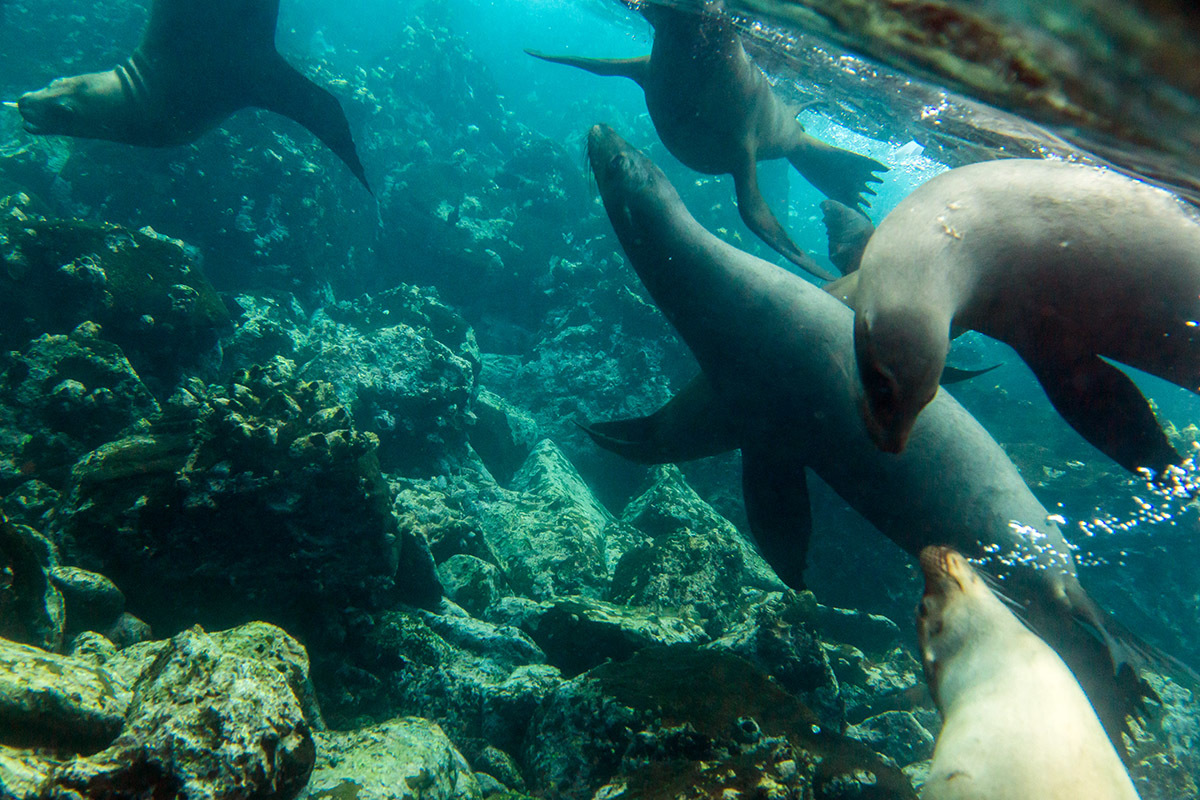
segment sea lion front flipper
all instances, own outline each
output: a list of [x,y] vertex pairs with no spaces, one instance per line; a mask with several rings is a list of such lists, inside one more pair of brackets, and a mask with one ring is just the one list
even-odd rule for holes
[[1170,465],[1179,463],[1182,459],[1168,441],[1147,401],[1135,384],[1124,372],[1095,355],[1089,355],[1070,361],[1047,360],[1042,353],[1039,359],[1026,359],[1057,411],[1083,437],[1122,466],[1134,473],[1144,467],[1158,473]]
[[642,86],[650,60],[650,55],[634,58],[612,59],[589,58],[569,56],[556,56],[526,49],[527,54],[544,61],[576,67],[600,76],[617,76],[630,78]]
[[283,115],[303,125],[337,155],[370,193],[371,191],[364,169],[359,159],[347,119],[338,99],[328,90],[312,82],[280,57],[276,55],[269,63],[264,76],[258,81],[251,104]]
[[779,222],[762,196],[758,186],[756,161],[753,152],[749,152],[740,171],[733,173],[739,214],[748,227],[766,243],[790,261],[811,274],[823,280],[832,280],[837,277],[819,266],[812,257],[803,251],[795,244]]
[[982,369],[965,369],[954,367],[948,364],[944,366],[939,382],[943,386],[951,385],[969,380],[987,373],[1002,365],[998,363]]
[[805,589],[803,577],[812,527],[811,511],[804,464],[791,453],[763,447],[742,447],[743,497],[751,531],[762,555],[785,584],[798,591]]
[[865,195],[874,195],[875,191],[868,184],[882,182],[874,173],[888,171],[887,166],[871,158],[827,144],[805,133],[799,133],[787,156],[791,164],[816,188],[828,197],[852,208],[858,208],[867,203]]
[[657,464],[688,461],[730,451],[738,447],[737,434],[730,415],[720,402],[706,377],[701,373],[661,408],[650,416],[580,425],[599,447],[638,463]]

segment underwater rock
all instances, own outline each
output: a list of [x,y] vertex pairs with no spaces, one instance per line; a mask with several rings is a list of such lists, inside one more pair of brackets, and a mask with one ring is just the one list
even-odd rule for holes
[[550,440],[543,440],[535,448],[511,482],[511,491],[504,494],[511,502],[485,509],[484,532],[486,540],[509,584],[516,593],[535,599],[572,595],[598,598],[607,591],[615,561],[640,538],[636,532],[616,520],[604,509],[563,453]]
[[183,367],[194,366],[203,361],[229,323],[225,306],[205,277],[196,252],[179,241],[156,233],[150,228],[134,231],[115,225],[74,220],[0,219],[0,349],[14,349],[40,334],[64,335],[88,320],[99,324],[103,339],[120,347],[140,376],[164,388],[173,385]]
[[94,323],[84,322],[67,334],[45,334],[28,343],[23,352],[14,351],[0,356],[0,490],[14,488],[33,476],[60,487],[73,461],[88,450],[131,431],[159,412],[159,404],[147,389],[119,346],[100,338],[100,329]]
[[840,731],[845,725],[845,711],[838,682],[817,632],[817,604],[811,592],[769,592],[746,609],[743,618],[730,624],[720,638],[713,641],[706,647],[728,651],[746,659],[777,681],[784,689],[800,698],[819,717],[822,727]]
[[297,364],[296,376],[329,383],[360,429],[379,437],[378,455],[383,471],[411,477],[424,477],[444,473],[466,457],[467,434],[474,421],[472,406],[481,360],[472,330],[458,314],[439,300],[434,290],[401,285],[375,295],[362,296],[352,302],[328,303],[310,316],[293,297],[266,298],[244,293],[235,300],[243,310],[224,352],[227,364],[242,371],[281,357]]
[[41,530],[45,528],[50,515],[61,501],[61,495],[52,487],[38,479],[30,479],[21,484],[6,496],[0,500],[0,510],[13,521]]
[[333,385],[340,401],[350,410],[359,428],[379,438],[378,456],[383,470],[418,477],[442,473],[465,456],[468,430],[475,420],[471,409],[481,362],[473,331],[459,315],[439,300],[435,291],[403,285],[374,296],[363,297],[354,302],[328,305],[314,314],[307,328],[305,345],[300,348],[298,377],[323,379]]
[[709,638],[702,628],[684,619],[647,609],[621,606],[586,597],[568,597],[542,602],[502,602],[492,609],[488,618],[517,626],[526,631],[545,653],[548,663],[561,670],[566,677],[571,677],[608,661],[624,661],[644,647],[703,643]]
[[526,772],[538,792],[554,798],[631,797],[667,800],[687,791],[692,798],[725,798],[732,792],[817,798],[915,798],[907,778],[864,746],[823,728],[811,712],[748,662],[729,653],[685,646],[645,649],[626,662],[605,664],[563,684],[538,710],[524,753]]
[[130,684],[113,672],[70,657],[57,655],[38,648],[0,639],[0,744],[12,747],[43,749],[68,755],[78,753],[88,754],[98,752],[109,745],[122,729],[131,695]]
[[478,783],[467,762],[436,723],[425,719],[406,717],[347,732],[323,732],[316,735],[318,758],[308,786],[300,796],[301,800],[476,800],[482,796]]
[[458,553],[438,565],[438,573],[447,597],[475,616],[482,616],[485,610],[502,596],[503,576],[495,565],[474,556]]
[[902,767],[932,758],[935,741],[934,733],[924,727],[910,711],[887,711],[868,718],[861,723],[848,727],[846,735],[864,743]]
[[513,753],[524,737],[528,722],[539,702],[562,681],[557,669],[544,664],[544,655],[530,639],[515,628],[476,620],[450,607],[440,614],[408,609],[389,610],[372,619],[364,618],[349,630],[339,670],[322,683],[322,706],[334,727],[355,727],[401,715],[435,718],[471,763],[489,745]]
[[32,528],[11,522],[0,511],[0,637],[51,651],[58,651],[63,644],[65,616],[63,596],[51,580],[49,571],[57,560],[53,545]]
[[621,520],[650,537],[649,541],[626,552],[617,564],[607,599],[657,610],[670,609],[704,626],[711,635],[717,635],[762,593],[786,588],[771,569],[730,522],[721,517],[690,488],[677,468],[671,465],[654,468],[649,488],[626,507]]
[[226,647],[197,627],[178,634],[161,647],[135,684],[120,734],[104,751],[58,765],[43,791],[92,795],[114,786],[131,795],[174,794],[229,800],[249,796],[287,800],[306,784],[315,760],[315,746],[310,728],[284,675],[269,663]]
[[529,414],[490,391],[483,389],[478,394],[474,408],[477,420],[470,434],[470,444],[500,485],[507,485],[540,439],[536,422]]
[[391,493],[378,468],[375,436],[357,431],[328,384],[294,380],[286,363],[278,360],[264,369],[251,369],[226,386],[207,387],[194,380],[176,395],[165,417],[146,433],[110,442],[86,456],[73,468],[68,501],[56,517],[55,529],[71,562],[113,578],[125,592],[129,610],[159,629],[171,630],[195,622],[224,628],[262,615],[280,621],[315,642],[338,641],[345,614],[401,600],[423,604],[438,602],[440,588],[429,551],[415,538],[402,535],[391,512]]
[[85,630],[102,631],[115,624],[124,611],[125,599],[119,588],[105,576],[75,567],[57,566],[50,569],[50,578],[62,594],[66,613],[65,631],[68,636]]

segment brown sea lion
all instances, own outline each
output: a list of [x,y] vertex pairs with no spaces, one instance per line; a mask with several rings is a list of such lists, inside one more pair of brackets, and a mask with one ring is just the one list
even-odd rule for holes
[[280,0],[154,0],[141,42],[128,59],[112,70],[57,79],[45,88],[20,96],[18,106],[28,132],[108,140],[141,146],[160,147],[188,144],[243,107],[262,107],[298,121],[327,145],[370,191],[344,112],[333,94],[304,77],[281,57],[273,44]]
[[926,679],[943,719],[928,777],[921,790],[921,800],[1137,800],[1137,794],[1119,756],[1076,679],[1056,653],[1026,627],[1011,612],[960,554],[947,547],[926,547],[920,555],[926,586],[919,608],[917,626]]
[[585,428],[601,447],[640,463],[679,462],[739,449],[742,456],[744,498],[751,529],[765,557],[788,585],[801,588],[811,527],[806,470],[811,469],[864,518],[914,556],[929,544],[950,544],[973,557],[989,558],[988,569],[1020,605],[1023,618],[1063,656],[1095,702],[1110,735],[1118,742],[1127,717],[1150,692],[1135,671],[1147,648],[1100,609],[1080,585],[1068,543],[999,445],[947,392],[941,392],[918,421],[904,455],[883,454],[872,444],[857,408],[851,309],[799,276],[727,245],[696,223],[661,170],[609,128],[596,125],[588,137],[589,157],[607,213],[627,256],[649,292],[698,360],[702,373],[656,413],[641,418],[595,423]]
[[827,281],[834,277],[797,246],[769,208],[758,187],[757,161],[785,158],[822,193],[849,206],[858,206],[873,192],[868,183],[881,181],[873,174],[888,168],[868,157],[831,146],[807,134],[796,118],[796,109],[779,100],[764,74],[747,56],[731,20],[713,3],[707,3],[704,13],[647,2],[641,9],[656,31],[650,56],[628,59],[597,59],[546,55],[530,51],[531,55],[548,61],[578,67],[598,75],[627,77],[637,82],[644,91],[649,114],[664,145],[682,164],[705,174],[731,174],[735,182],[738,210],[749,229],[794,264]]
[[919,187],[885,218],[866,245],[854,290],[856,357],[863,390],[863,412],[874,440],[884,451],[901,452],[920,410],[935,397],[952,326],[973,329],[1010,344],[1031,368],[1057,410],[1083,437],[1129,470],[1145,468],[1158,472],[1180,460],[1134,382],[1106,358],[1141,369],[1196,392],[1200,385],[1200,224],[1196,210],[1163,191],[1103,169],[1062,162],[1014,159],[973,164],[943,173]]

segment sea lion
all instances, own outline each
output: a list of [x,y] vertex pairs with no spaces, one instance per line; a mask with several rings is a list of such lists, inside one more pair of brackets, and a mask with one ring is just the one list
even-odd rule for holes
[[[827,292],[852,308],[858,279],[856,274],[866,245],[875,229],[869,218],[860,211],[833,200],[826,199],[820,204],[827,232],[829,257],[831,261],[843,273],[843,277],[821,287]],[[943,368],[939,381],[940,385],[944,386],[967,381],[998,368],[1002,364],[994,364],[984,368],[972,369],[961,368],[946,364]],[[959,328],[951,333],[955,337],[964,332]]]
[[863,390],[863,412],[874,440],[884,451],[901,452],[920,410],[934,398],[952,326],[973,329],[1010,344],[1031,368],[1057,410],[1085,438],[1124,467],[1158,472],[1179,461],[1147,402],[1130,378],[1104,358],[1141,369],[1196,392],[1200,385],[1200,353],[1196,328],[1200,315],[1200,226],[1196,210],[1161,190],[1103,169],[1064,162],[1014,159],[978,163],[945,172],[919,187],[885,218],[866,245],[854,290],[856,359]]
[[598,75],[628,77],[643,88],[649,114],[664,145],[680,161],[692,169],[707,174],[731,174],[734,179],[739,213],[752,232],[794,264],[827,281],[834,277],[794,243],[759,192],[756,161],[786,158],[817,190],[849,206],[857,206],[875,192],[867,184],[881,181],[874,173],[886,171],[888,167],[870,158],[832,146],[807,134],[796,118],[797,109],[782,102],[774,93],[764,73],[747,57],[732,21],[710,1],[701,12],[647,2],[641,11],[656,30],[651,55],[629,59],[597,59],[547,55],[527,50],[531,55],[551,62],[578,67]]
[[242,107],[262,107],[296,120],[324,142],[370,191],[344,112],[333,94],[304,77],[281,57],[273,44],[280,0],[154,0],[141,42],[128,59],[110,71],[90,73],[55,80],[45,88],[21,96],[17,102],[28,133],[100,139],[141,146],[160,147],[190,143]]
[[1054,800],[1137,800],[1138,796],[1124,766],[1078,682],[1055,652],[1021,623],[961,555],[948,547],[930,546],[921,551],[920,560],[925,577],[925,591],[919,607],[917,626],[926,679],[943,719],[928,777],[921,790],[921,800]]
[[652,297],[698,360],[702,373],[658,411],[647,417],[590,424],[586,429],[599,446],[640,463],[678,462],[741,449],[744,499],[752,531],[764,555],[788,585],[802,587],[811,522],[805,469],[810,469],[878,529],[914,556],[928,544],[950,544],[973,557],[990,558],[988,570],[1003,581],[1029,623],[1059,651],[1100,709],[1108,732],[1118,743],[1127,717],[1151,691],[1136,675],[1136,667],[1147,648],[1099,608],[1080,585],[1068,543],[999,445],[947,392],[941,392],[915,426],[907,451],[899,457],[881,453],[871,442],[857,408],[851,309],[797,275],[743,252],[714,237],[694,220],[661,170],[606,126],[594,126],[588,137],[588,155],[608,216],[629,260]]

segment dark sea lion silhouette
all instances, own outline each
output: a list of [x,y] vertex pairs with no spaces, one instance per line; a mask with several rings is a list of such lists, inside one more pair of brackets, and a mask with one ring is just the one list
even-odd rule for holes
[[690,168],[706,174],[732,174],[735,183],[739,213],[749,228],[775,250],[809,273],[828,280],[834,278],[793,242],[765,201],[758,187],[757,161],[785,158],[822,193],[849,206],[860,206],[865,195],[875,194],[867,183],[881,181],[873,174],[888,168],[870,158],[826,144],[806,133],[795,117],[797,110],[778,99],[762,71],[750,60],[730,19],[722,14],[702,13],[646,2],[641,10],[656,30],[651,55],[632,59],[598,59],[528,53],[544,60],[581,68],[598,75],[628,77],[643,88],[649,113],[662,142],[673,155]]
[[273,44],[280,0],[154,0],[141,42],[128,59],[112,70],[58,79],[45,88],[22,96],[17,102],[28,132],[100,139],[141,146],[160,147],[190,143],[241,108],[262,107],[297,121],[324,142],[369,190],[363,167],[358,157],[345,114],[333,94],[304,77],[281,57]]
[[973,329],[1010,344],[1031,368],[1057,410],[1083,437],[1127,469],[1161,471],[1180,460],[1134,381],[1105,358],[1151,373],[1194,392],[1200,390],[1200,226],[1197,210],[1162,190],[1103,169],[1064,162],[1014,159],[973,164],[943,173],[919,187],[885,218],[866,245],[854,289],[856,361],[862,384],[864,417],[878,446],[893,453],[901,451],[920,411],[935,396],[952,326]]
[[1152,651],[1102,611],[1080,585],[1068,543],[999,445],[947,392],[940,392],[915,426],[908,449],[900,456],[879,452],[869,437],[858,409],[851,309],[797,275],[731,247],[703,229],[691,216],[662,171],[609,128],[596,125],[588,139],[589,158],[610,220],[626,253],[654,300],[694,354],[703,372],[659,411],[647,417],[591,424],[585,428],[601,447],[640,463],[679,462],[741,449],[744,499],[751,528],[765,557],[787,584],[800,588],[811,527],[806,468],[811,469],[868,521],[915,557],[928,544],[948,545],[973,558],[984,559],[1024,619],[1060,653],[1089,693],[1116,744],[1127,718],[1151,692],[1137,675],[1137,664]]

